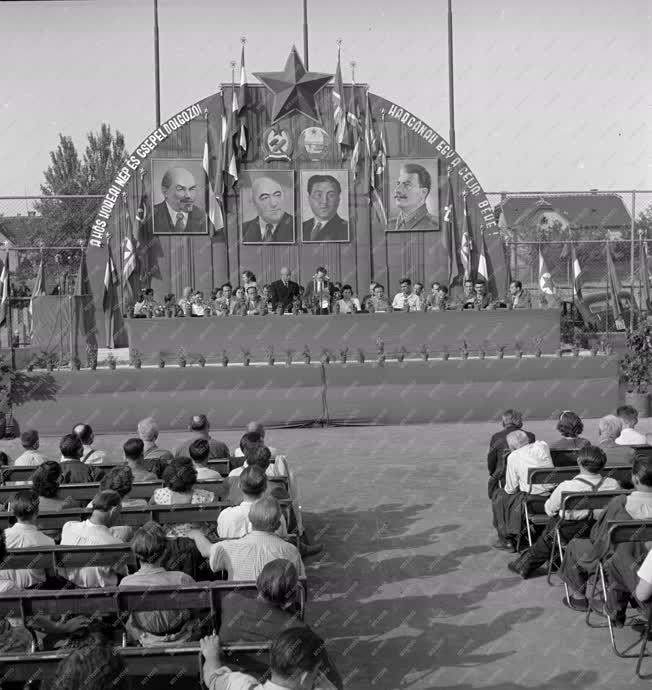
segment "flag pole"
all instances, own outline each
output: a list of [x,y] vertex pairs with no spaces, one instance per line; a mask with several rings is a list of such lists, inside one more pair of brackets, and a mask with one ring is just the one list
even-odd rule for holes
[[14,371],[16,367],[15,350],[14,346],[13,329],[12,306],[11,274],[10,271],[10,254],[8,250],[6,254],[7,286],[7,309],[8,307],[7,323],[9,339],[11,366]]
[[[611,280],[610,261],[609,256],[606,256],[607,272],[607,298],[606,321],[606,328],[607,342],[609,339],[610,334],[609,323],[609,304],[611,300],[613,289],[612,290]],[[606,247],[606,251],[608,255],[610,251],[608,234],[607,234]],[[613,308],[616,309],[616,305],[614,304]],[[616,326],[615,322],[613,326]]]
[[161,122],[160,105],[160,75],[159,52],[159,34],[158,11],[158,0],[154,0],[154,57],[155,79],[155,100],[156,128],[160,127]]
[[303,32],[304,54],[304,65],[306,70],[309,70],[309,61],[308,38],[308,17],[307,0],[303,0]]
[[452,0],[448,0],[448,59],[449,93],[449,123],[450,129],[449,138],[449,142],[452,148],[456,149],[454,105],[453,52],[453,29],[452,6]]
[[635,250],[635,218],[636,196],[635,191],[632,191],[632,201],[631,224],[630,235],[631,233],[630,252],[630,318],[629,320],[630,332],[632,332],[634,327],[633,325],[634,313],[633,305],[634,299],[634,272]]

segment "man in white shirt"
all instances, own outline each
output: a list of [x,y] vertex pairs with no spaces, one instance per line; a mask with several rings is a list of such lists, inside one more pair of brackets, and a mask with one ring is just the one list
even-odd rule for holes
[[[18,521],[13,526],[4,530],[6,548],[11,550],[23,548],[43,546],[54,546],[55,543],[53,539],[39,531],[36,523],[39,510],[39,496],[33,489],[26,489],[17,492],[11,501],[11,510]],[[46,580],[46,572],[41,569],[0,570],[0,580],[12,580],[15,584],[16,588],[21,589],[44,584]]]
[[564,544],[574,537],[588,536],[593,523],[605,511],[599,510],[590,511],[586,510],[574,510],[565,515],[560,513],[563,494],[578,492],[590,492],[618,491],[622,489],[615,479],[600,475],[607,463],[607,456],[601,448],[594,446],[586,446],[579,451],[577,460],[580,471],[578,475],[557,485],[545,503],[544,510],[551,517],[542,533],[531,547],[516,560],[508,564],[509,569],[527,579],[551,557],[553,543],[555,539],[555,532],[558,527]]
[[392,307],[394,311],[417,311],[421,303],[421,298],[413,293],[412,292],[412,284],[410,278],[403,278],[400,282],[400,292],[396,294],[392,303]]
[[[265,445],[265,430],[263,425],[259,422],[250,422],[247,426],[247,431],[241,438],[239,446],[235,450],[234,457],[245,457],[245,451],[246,447],[252,447],[260,445]],[[279,454],[277,449],[273,447],[267,446],[273,459],[268,468],[267,472],[267,476],[274,477],[288,476],[289,473],[286,456]],[[229,476],[239,476],[243,468],[247,466],[246,460],[242,467],[234,468],[229,474]]]
[[[239,486],[243,495],[243,500],[239,505],[222,510],[218,515],[217,526],[218,536],[223,539],[235,539],[240,538],[251,532],[252,528],[249,518],[250,509],[255,502],[263,498],[267,489],[267,479],[263,471],[259,467],[253,466],[245,468],[239,478]],[[281,515],[281,523],[275,534],[282,538],[287,537],[287,527],[285,518]]]
[[[97,494],[93,500],[93,511],[90,518],[81,522],[77,521],[66,522],[62,528],[61,545],[78,546],[86,545],[91,546],[124,543],[111,532],[111,527],[119,522],[121,507],[121,497],[116,491],[102,491]],[[114,586],[118,584],[118,575],[108,567],[89,567],[78,569],[61,569],[61,574],[79,587],[86,588],[98,588]]]
[[45,456],[38,452],[40,442],[38,430],[27,430],[21,434],[21,444],[25,451],[14,461],[14,466],[37,466],[48,460]]
[[615,441],[616,444],[630,446],[647,445],[646,435],[637,432],[634,427],[638,424],[638,414],[635,408],[628,405],[617,408],[617,415],[621,420],[623,424],[623,429],[620,435]]
[[275,535],[281,524],[282,511],[277,500],[271,497],[265,497],[252,504],[249,511],[249,520],[253,530],[242,538],[222,541],[213,544],[198,530],[192,530],[186,535],[194,540],[200,553],[209,560],[210,569],[214,572],[226,570],[228,574],[228,579],[234,581],[254,581],[268,562],[279,558],[288,560],[296,566],[299,577],[305,577],[305,569],[298,549],[292,544]]
[[542,441],[529,442],[527,434],[521,430],[510,432],[506,440],[512,452],[508,455],[505,484],[504,489],[497,489],[492,496],[492,507],[495,526],[499,539],[492,547],[504,550],[514,550],[516,541],[522,529],[522,507],[526,494],[540,495],[549,493],[551,487],[545,484],[529,486],[528,481],[528,469],[533,468],[552,468],[553,465],[548,444]]
[[271,645],[270,656],[271,679],[261,684],[252,676],[241,672],[233,672],[229,667],[221,665],[219,637],[214,634],[201,639],[200,648],[205,660],[203,667],[203,680],[208,690],[329,690],[335,687],[323,674],[329,663],[323,640],[308,628],[293,627],[281,632]]
[[189,454],[197,474],[197,481],[212,481],[219,482],[223,481],[222,477],[220,473],[208,467],[208,461],[210,453],[210,445],[208,440],[203,438],[198,438],[191,442],[189,448]]
[[82,442],[83,446],[83,452],[81,461],[87,464],[101,464],[106,458],[106,453],[101,450],[97,450],[93,448],[94,440],[94,432],[90,425],[83,423],[79,423],[73,427],[72,433],[76,435]]

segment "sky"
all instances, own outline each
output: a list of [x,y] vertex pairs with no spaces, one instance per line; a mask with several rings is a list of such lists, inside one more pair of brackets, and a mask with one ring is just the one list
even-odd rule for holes
[[[487,191],[652,189],[652,2],[640,0],[453,0],[454,26],[456,147]],[[71,136],[82,152],[86,133],[106,122],[125,133],[127,148],[134,149],[155,127],[153,49],[153,0],[85,0],[73,1],[0,2],[0,196],[37,193],[59,133]],[[447,0],[309,0],[310,69],[334,73],[338,39],[342,39],[344,81],[350,81],[349,61],[356,61],[356,82],[369,84],[372,91],[405,107],[448,140]],[[216,91],[219,83],[231,80],[230,60],[240,61],[240,37],[245,35],[247,72],[282,70],[292,44],[303,50],[301,0],[159,0],[161,91],[162,120]]]

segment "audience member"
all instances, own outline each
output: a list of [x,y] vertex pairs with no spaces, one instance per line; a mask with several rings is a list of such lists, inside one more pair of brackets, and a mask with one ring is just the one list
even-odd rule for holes
[[544,505],[545,513],[551,517],[542,533],[530,549],[524,552],[519,558],[508,565],[509,569],[527,579],[550,558],[557,527],[564,544],[573,538],[588,535],[595,520],[602,514],[601,510],[579,510],[569,511],[565,516],[560,512],[563,493],[580,492],[618,491],[621,487],[615,479],[600,475],[607,463],[607,456],[601,448],[594,446],[586,446],[579,451],[577,462],[580,470],[578,475],[557,485]]
[[622,421],[623,429],[620,435],[615,442],[618,446],[638,446],[647,445],[646,436],[635,430],[638,420],[638,413],[634,407],[628,405],[624,405],[617,408],[617,417]]
[[48,459],[38,451],[40,443],[38,431],[32,429],[21,433],[21,444],[24,451],[14,462],[14,466],[36,466],[40,465]]
[[[196,488],[197,473],[190,458],[186,457],[176,457],[164,470],[162,479],[164,487],[155,490],[149,504],[158,505],[199,504],[212,503],[214,499],[214,493]],[[195,525],[191,523],[175,523],[164,526],[168,538],[184,537],[189,536],[188,532],[193,529],[203,529],[202,525]]]
[[211,308],[209,303],[204,300],[204,294],[202,291],[198,291],[194,294],[191,306],[191,315],[197,317],[203,317],[212,315]]
[[81,459],[83,463],[92,464],[99,464],[106,460],[106,452],[92,448],[95,440],[93,429],[89,424],[81,423],[73,427],[72,433],[78,436],[83,445],[83,450]]
[[158,447],[156,442],[159,435],[159,428],[152,416],[142,420],[138,424],[138,435],[144,444],[143,457],[143,465],[145,469],[155,474],[159,479],[165,467],[174,457],[170,451]]
[[[114,491],[100,491],[92,501],[93,512],[87,520],[81,521],[71,521],[64,524],[61,533],[61,545],[78,546],[94,546],[124,543],[112,533],[111,527],[117,524],[120,518],[121,504],[120,495]],[[62,575],[79,587],[88,588],[114,586],[118,584],[118,573],[107,566],[70,569],[61,569]]]
[[[39,511],[39,496],[33,489],[25,489],[17,492],[11,501],[11,510],[17,521],[14,525],[4,530],[4,536],[7,549],[17,549],[29,547],[50,546],[55,544],[54,539],[39,531],[37,525],[37,519]],[[42,585],[46,582],[46,572],[42,569],[17,569],[13,570],[0,570],[0,580],[12,580],[18,589],[24,589]]]
[[[165,533],[160,525],[150,521],[137,530],[131,543],[131,548],[139,563],[139,570],[123,578],[119,587],[144,587],[170,585],[175,586],[193,585],[195,580],[182,571],[168,571],[161,564],[165,556],[168,543]],[[125,627],[130,638],[145,647],[164,644],[168,645],[181,643],[199,638],[199,627],[196,620],[188,610],[157,610],[153,611],[131,613]]]
[[[569,598],[563,598],[564,605],[574,610],[585,611],[589,608],[586,596],[586,585],[590,576],[595,570],[600,560],[609,554],[609,522],[629,520],[650,520],[652,516],[652,453],[637,453],[633,464],[632,481],[634,489],[630,494],[614,497],[598,520],[594,524],[588,538],[575,538],[570,541],[566,549],[559,574],[571,591]],[[611,559],[619,557],[617,551]]]
[[123,456],[128,466],[131,470],[133,475],[133,481],[140,482],[156,481],[159,478],[153,473],[144,468],[144,460],[143,456],[144,448],[144,442],[139,438],[129,438],[123,445]]
[[634,451],[631,447],[619,445],[615,441],[620,435],[623,427],[621,419],[614,415],[606,415],[599,420],[598,428],[599,440],[598,445],[607,454],[607,464],[611,466],[618,465],[628,465],[633,461]]
[[40,512],[54,512],[71,508],[80,507],[80,503],[72,498],[63,495],[60,488],[63,478],[62,466],[58,463],[54,461],[46,461],[36,469],[32,477],[32,487],[39,497],[39,508]]
[[174,454],[177,457],[189,457],[189,450],[190,444],[198,438],[209,440],[210,451],[209,460],[226,458],[230,455],[228,447],[222,442],[211,437],[209,433],[210,426],[207,416],[202,414],[192,416],[190,423],[191,436],[175,449]]
[[82,461],[84,450],[83,442],[77,434],[68,434],[63,436],[60,442],[62,480],[62,484],[81,483],[91,482],[93,477],[91,468]]
[[[249,519],[249,513],[251,506],[265,495],[267,488],[267,480],[264,470],[257,466],[247,466],[242,472],[239,478],[239,487],[244,498],[239,505],[224,509],[219,513],[217,521],[217,535],[223,539],[234,539],[242,537],[251,532],[252,528]],[[287,525],[284,517],[282,516],[280,525],[276,533],[282,537],[287,537]]]
[[217,634],[202,638],[200,646],[204,658],[203,679],[208,690],[274,690],[281,688],[288,690],[303,690],[324,689],[328,687],[341,687],[341,685],[334,686],[327,679],[319,678],[328,665],[328,661],[323,640],[309,629],[295,627],[282,632],[273,642],[270,653],[271,680],[261,685],[254,677],[243,673],[231,671],[228,667],[220,665],[220,641]]
[[591,444],[588,439],[581,437],[584,427],[581,419],[574,411],[564,410],[560,416],[557,425],[557,430],[561,433],[561,438],[550,444],[550,450],[573,450],[578,449]]
[[[507,437],[510,433],[521,429],[523,425],[522,413],[514,409],[508,409],[503,412],[502,417],[502,423],[503,429],[492,436],[489,445],[489,450],[487,456],[487,467],[489,474],[488,493],[490,499],[494,491],[498,486],[499,481],[503,480],[506,467],[502,465],[502,458],[504,454],[509,448],[507,441]],[[529,444],[536,440],[533,432],[525,431]]]
[[369,286],[369,293],[364,296],[361,301],[361,306],[363,313],[367,313],[367,305],[369,301],[374,295],[374,289],[378,284],[376,281],[372,281]]
[[[120,465],[112,468],[101,480],[99,486],[99,491],[115,491],[121,496],[121,508],[140,508],[148,506],[145,498],[130,498],[128,497],[133,487],[134,477],[132,470],[128,465]],[[92,500],[89,506],[92,507]]]
[[[234,457],[245,457],[241,446],[242,444],[242,440],[246,438],[246,441],[253,444],[257,444],[261,443],[265,445],[265,441],[266,431],[264,425],[260,422],[256,421],[252,421],[247,424],[245,435],[241,439],[239,448],[235,448]],[[270,453],[274,456],[278,455],[278,451],[275,447],[268,446]],[[258,434],[258,437],[248,436],[250,434]]]
[[532,309],[532,304],[531,297],[529,292],[523,288],[521,281],[515,280],[510,283],[509,292],[510,290],[509,304],[512,309]]
[[10,464],[10,459],[6,452],[2,451],[0,451],[0,468],[4,467],[8,467]]
[[[542,441],[529,442],[528,434],[520,429],[507,434],[507,443],[512,451],[507,458],[507,463],[505,485],[503,489],[497,488],[492,497],[492,506],[494,522],[498,535],[498,541],[491,545],[496,548],[514,551],[516,541],[521,533],[522,527],[522,507],[526,494],[541,495],[548,493],[550,486],[543,484],[529,485],[528,480],[528,469],[533,468],[553,468],[548,444]],[[530,508],[537,510],[531,502]]]
[[249,520],[253,531],[239,539],[227,540],[212,544],[199,530],[193,530],[188,534],[195,542],[199,551],[208,561],[213,572],[227,570],[229,580],[238,581],[249,581],[256,580],[266,563],[279,558],[286,559],[293,563],[301,577],[305,576],[305,569],[299,552],[296,547],[275,534],[281,523],[282,512],[278,501],[272,497],[265,497],[252,504],[249,511]]
[[197,474],[197,481],[222,481],[222,475],[218,472],[208,467],[208,462],[210,451],[209,440],[202,438],[198,438],[191,443],[189,447],[189,454]]

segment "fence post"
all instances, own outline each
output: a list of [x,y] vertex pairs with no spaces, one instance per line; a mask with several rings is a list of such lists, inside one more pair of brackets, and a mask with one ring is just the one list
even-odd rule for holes
[[633,189],[631,193],[632,197],[631,229],[630,254],[630,332],[634,331],[633,330],[634,309],[633,307],[634,299],[634,272],[635,250],[635,231],[636,193]]

